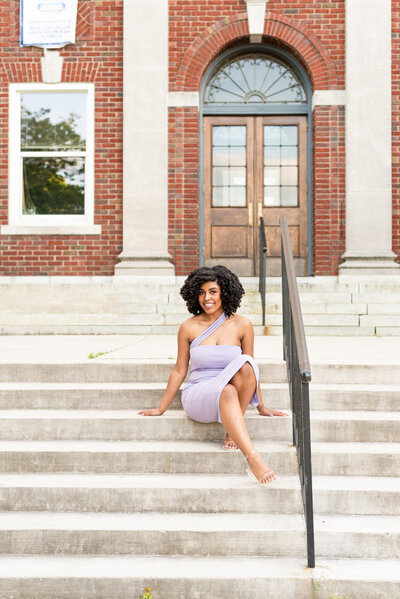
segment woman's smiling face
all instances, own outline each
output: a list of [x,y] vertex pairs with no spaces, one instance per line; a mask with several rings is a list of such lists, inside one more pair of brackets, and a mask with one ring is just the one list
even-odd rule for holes
[[217,282],[213,281],[209,281],[202,284],[199,291],[198,299],[200,306],[205,313],[210,315],[218,312],[222,312],[222,308],[221,291],[220,287]]

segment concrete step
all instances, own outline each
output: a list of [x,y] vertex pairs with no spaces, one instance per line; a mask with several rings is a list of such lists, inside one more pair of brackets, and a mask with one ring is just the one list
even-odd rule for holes
[[[146,512],[217,513],[224,512],[247,513],[250,505],[253,513],[302,513],[303,509],[298,476],[282,476],[275,482],[266,486],[256,484],[243,475],[227,475],[155,474],[146,475],[118,474],[86,474],[3,474],[0,490],[0,503],[3,511],[33,511],[134,512],[141,511]],[[314,506],[316,513],[339,515],[373,515],[400,516],[400,479],[394,477],[334,476],[313,476]]]
[[400,476],[400,443],[396,442],[392,443],[380,442],[382,443],[366,442],[312,442],[312,470],[314,475],[351,476],[388,477],[392,476],[395,477]]
[[[94,360],[79,361],[72,363],[8,362],[0,363],[0,382],[29,383],[37,382],[46,383],[50,382],[59,383],[65,382],[72,383],[114,383],[149,382],[154,383],[167,382],[175,362],[172,355],[170,359],[136,359],[115,360],[98,358]],[[353,384],[358,383],[364,385],[400,385],[400,370],[397,364],[382,363],[360,364],[355,359],[353,363],[311,363],[312,383],[325,384]],[[287,378],[285,362],[278,360],[258,360],[261,380],[269,384],[286,382]]]
[[[221,442],[165,441],[133,441],[129,442],[101,441],[0,441],[0,471],[5,472],[36,473],[67,472],[118,473],[171,473],[206,474],[210,472],[225,474],[245,473],[246,465],[240,451],[226,452],[221,449]],[[400,476],[400,443],[331,443],[312,442],[312,467],[314,475],[391,476]],[[270,467],[280,475],[296,475],[298,470],[295,449],[286,442],[266,442],[258,441],[255,446]]]
[[[139,410],[143,408],[158,407],[166,383],[134,383],[130,382],[120,383],[93,383],[9,382],[0,384],[0,409],[122,409]],[[399,407],[400,385],[326,384],[313,382],[310,386],[310,403],[313,410],[356,410],[361,407],[365,411],[397,411]],[[287,383],[261,383],[263,399],[266,405],[274,409],[289,409],[289,393]],[[169,409],[181,409],[180,390]]]
[[394,516],[400,515],[400,479],[395,477],[344,476],[313,476],[313,488],[314,512],[321,514],[344,515],[371,515]]
[[[0,410],[0,440],[88,440],[141,441],[154,439],[161,440],[199,440],[218,441],[224,438],[223,426],[217,423],[204,424],[192,420],[179,410],[168,411],[158,418],[140,416],[137,412],[127,410]],[[400,437],[400,412],[344,412],[312,411],[311,416],[311,441],[374,442],[383,442],[396,443]],[[265,418],[253,410],[246,413],[246,423],[252,439],[256,441],[291,441],[291,419],[283,417]]]
[[[90,325],[82,323],[81,325],[38,325],[32,321],[30,324],[0,325],[0,334],[9,336],[18,335],[151,335],[176,335],[180,325],[137,325],[107,324]],[[351,326],[305,326],[305,332],[307,336],[338,336],[345,337],[398,336],[400,332],[400,327],[387,327],[361,326],[357,325]],[[282,326],[276,325],[261,326],[252,321],[260,322],[260,318],[254,319],[250,314],[250,319],[254,325],[254,332],[256,336],[282,336]]]
[[337,411],[333,412],[325,411],[311,411],[311,441],[359,442],[382,442],[397,443],[400,438],[400,412],[344,411]]
[[[165,389],[165,383],[31,383],[13,383],[0,383],[0,409],[18,408],[33,409],[124,409],[139,410],[145,408],[157,407]],[[287,383],[277,383],[275,384],[262,384],[262,395],[267,406],[275,409],[289,409],[289,393]],[[168,409],[182,409],[180,398],[182,393],[178,391],[177,395]]]
[[44,599],[69,599],[74,596],[83,599],[131,599],[144,593],[146,587],[150,586],[154,597],[158,599],[170,599],[174,597],[195,597],[199,599],[214,597],[221,599],[252,599],[256,596],[263,597],[295,597],[299,599],[309,599],[317,593],[318,599],[331,599],[334,595],[359,599],[375,599],[379,596],[398,599],[400,577],[396,560],[320,560],[314,572],[304,567],[304,559],[266,558],[130,557],[25,556],[0,557],[0,594],[15,599],[25,599],[29,596]]
[[355,515],[349,516],[327,515],[316,514],[314,518],[315,538],[315,546],[317,561],[322,558],[381,559],[400,559],[400,518],[391,516],[361,516]]
[[255,596],[266,597],[295,597],[299,599],[309,599],[312,594],[311,572],[304,570],[304,560],[296,559],[241,558],[139,557],[109,557],[19,556],[19,557],[0,557],[0,594],[15,599],[24,599],[36,597],[43,599],[68,599],[72,597],[82,599],[131,599],[142,596],[148,586],[152,588],[153,597],[159,599],[182,597],[203,599],[213,597],[220,599],[249,599]]
[[[174,555],[187,556],[300,557],[306,557],[306,543],[303,516],[296,514],[195,514],[184,514],[140,513],[118,514],[97,513],[3,512],[0,516],[0,552],[4,555],[155,555],[162,556]],[[318,558],[400,559],[400,521],[398,517],[380,516],[344,516],[314,515],[316,550]]]
[[[0,441],[0,471],[13,473],[47,472],[144,473],[173,473],[206,474],[210,472],[225,474],[245,473],[247,465],[240,451],[223,451],[221,442],[168,441],[164,442],[157,441],[127,442],[75,441]],[[296,475],[298,471],[295,448],[284,442],[257,442],[256,447],[272,469],[281,475]]]
[[316,410],[351,410],[356,411],[361,408],[364,411],[398,411],[400,407],[399,399],[400,397],[400,385],[376,384],[353,384],[349,383],[339,384],[329,383],[331,384],[316,383],[312,382],[310,386],[310,401],[311,409]]
[[385,328],[383,327],[396,328],[400,328],[400,314],[391,314],[387,315],[380,313],[382,314],[376,314],[360,315],[360,325],[365,327],[371,326]]
[[[12,440],[82,440],[89,439],[122,441],[155,439],[160,440],[202,440],[217,441],[224,439],[224,428],[218,423],[203,424],[190,419],[180,410],[169,411],[157,418],[140,416],[136,411],[121,410],[4,410],[0,412],[0,438]],[[264,418],[253,411],[246,415],[248,429],[254,440],[289,440],[291,431],[291,419],[283,417]]]
[[247,513],[250,506],[253,513],[301,514],[303,510],[298,476],[281,477],[267,488],[252,482],[246,475],[173,475],[151,474],[146,475],[118,474],[3,474],[0,490],[0,504],[3,511],[109,512],[224,513]]
[[355,559],[335,559],[331,560],[322,558],[318,560],[316,568],[312,574],[314,591],[312,596],[321,599],[369,599],[388,598],[399,599],[400,579],[398,568],[398,562],[394,560],[370,559],[361,560]]
[[[99,384],[117,382],[115,383],[147,382],[156,383],[161,382],[166,383],[171,373],[176,360],[171,355],[171,359],[148,359],[104,360],[100,358],[93,360],[88,359],[84,361],[80,360],[75,363],[48,363],[32,362],[0,363],[0,382],[38,382],[43,383],[51,382],[86,383],[93,382]],[[286,381],[286,367],[283,361],[260,364],[262,376],[270,383],[282,383]]]
[[305,558],[306,546],[303,517],[298,514],[196,514],[131,513],[127,514],[86,513],[59,513],[5,512],[0,515],[0,550],[1,554],[26,555],[159,555],[199,556],[288,557]]
[[[10,329],[17,327],[39,327],[47,328],[52,327],[56,330],[69,327],[72,331],[77,328],[82,329],[97,327],[103,327],[108,334],[117,327],[128,327],[127,332],[132,333],[138,328],[156,329],[160,326],[167,327],[174,325],[178,326],[190,316],[187,312],[166,314],[154,313],[150,314],[142,313],[116,313],[111,312],[89,313],[79,313],[75,310],[71,313],[51,313],[45,312],[32,314],[28,313],[0,313],[0,330]],[[303,311],[304,327],[363,327],[368,331],[368,327],[379,326],[399,326],[400,316],[369,315],[356,313],[309,313]],[[265,325],[269,327],[282,326],[282,313],[266,313]],[[241,309],[240,313],[251,320],[254,325],[262,326],[261,306],[257,311],[247,312]]]

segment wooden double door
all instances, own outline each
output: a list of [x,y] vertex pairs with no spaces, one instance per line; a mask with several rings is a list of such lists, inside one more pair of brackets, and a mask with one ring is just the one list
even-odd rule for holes
[[279,276],[281,249],[279,218],[284,215],[288,222],[297,274],[301,276],[306,274],[307,256],[307,118],[302,116],[261,116],[213,117],[204,117],[204,189],[204,265],[224,264],[241,276],[254,276],[258,274],[258,257],[259,217],[263,215],[268,248],[267,276]]

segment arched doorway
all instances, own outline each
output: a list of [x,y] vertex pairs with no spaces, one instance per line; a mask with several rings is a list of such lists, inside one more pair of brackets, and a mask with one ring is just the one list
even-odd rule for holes
[[202,229],[203,265],[223,263],[242,276],[258,275],[258,225],[260,216],[264,217],[268,247],[268,276],[280,276],[280,242],[279,219],[284,214],[288,220],[297,272],[299,276],[311,274],[311,179],[310,140],[311,88],[305,72],[289,55],[271,47],[250,45],[226,52],[207,70],[202,87],[202,161],[203,169],[202,192]]

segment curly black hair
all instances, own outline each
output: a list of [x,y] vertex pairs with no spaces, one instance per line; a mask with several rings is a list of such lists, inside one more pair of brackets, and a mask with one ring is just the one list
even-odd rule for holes
[[212,281],[217,282],[221,289],[221,298],[224,311],[227,316],[231,316],[237,310],[241,303],[241,299],[245,292],[237,276],[223,265],[218,265],[211,267],[204,267],[196,269],[189,274],[180,290],[180,294],[185,301],[189,312],[195,315],[200,315],[203,311],[199,304],[198,297],[201,285],[207,282]]

